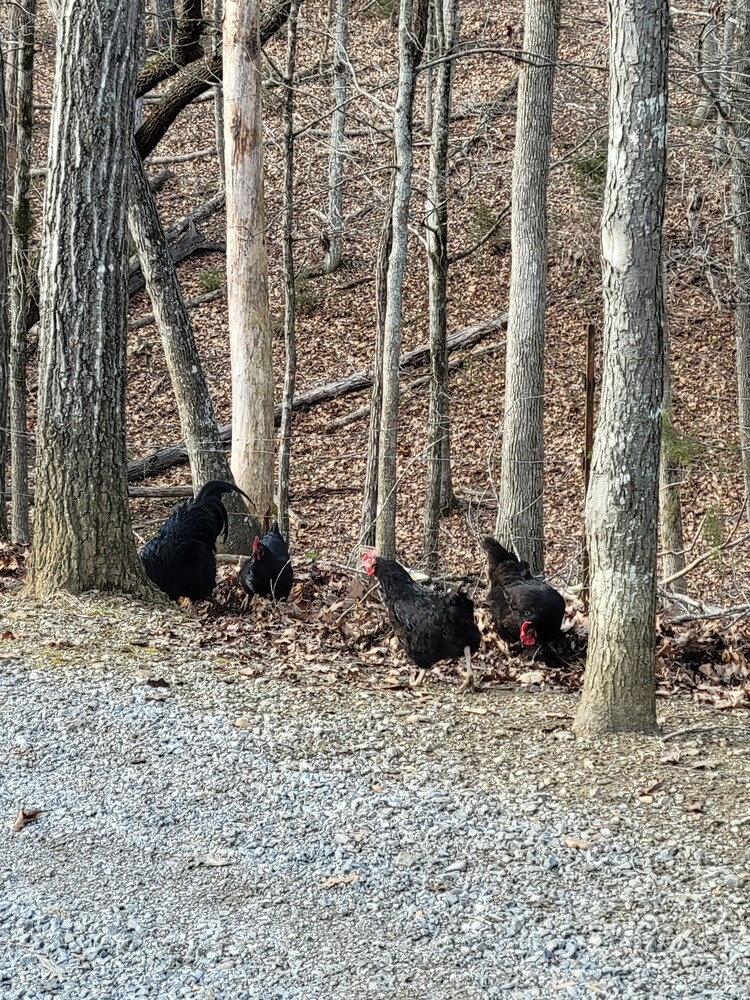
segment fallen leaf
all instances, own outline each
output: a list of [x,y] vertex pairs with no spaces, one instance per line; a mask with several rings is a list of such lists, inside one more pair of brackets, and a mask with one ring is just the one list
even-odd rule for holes
[[0,637],[0,639],[5,640],[15,640],[15,635],[9,630],[5,630]]
[[703,813],[703,804],[699,801],[696,800],[692,802],[685,805],[685,811],[692,813]]
[[565,839],[565,846],[571,849],[586,850],[592,846],[590,842],[576,838],[570,837]]
[[321,887],[328,888],[351,884],[357,881],[360,877],[358,871],[346,874],[338,875],[334,875],[328,878],[321,883]]
[[416,713],[417,714],[411,714],[407,716],[405,721],[409,723],[426,723],[431,721],[429,716],[424,715]]
[[648,805],[653,803],[655,797],[651,795],[639,795],[639,801],[644,804]]
[[718,761],[706,760],[697,761],[689,765],[689,768],[695,770],[715,770],[718,764]]
[[233,727],[243,729],[249,728],[251,724],[251,720],[247,718],[243,717],[239,717],[233,721]]
[[540,670],[529,670],[519,675],[517,679],[518,683],[523,684],[541,684],[544,680],[544,673]]
[[479,716],[484,716],[488,714],[488,709],[485,707],[479,707],[463,706],[462,709],[465,713],[471,714]]
[[158,677],[149,677],[145,680],[147,685],[153,688],[169,688],[170,684],[165,679]]
[[13,832],[19,832],[27,825],[35,821],[46,810],[34,808],[25,809],[21,807],[17,815],[12,828]]
[[675,747],[671,750],[662,750],[659,760],[659,764],[679,764],[683,754]]
[[650,785],[639,791],[639,796],[649,796],[658,791],[663,790],[663,782],[660,780],[654,780]]
[[194,855],[188,863],[188,868],[193,869],[199,867],[223,867],[228,866],[232,863],[230,859],[226,857],[212,854],[207,854],[203,855]]
[[374,792],[379,793],[383,791],[383,787],[381,784],[377,783],[373,783],[371,786],[371,790]]

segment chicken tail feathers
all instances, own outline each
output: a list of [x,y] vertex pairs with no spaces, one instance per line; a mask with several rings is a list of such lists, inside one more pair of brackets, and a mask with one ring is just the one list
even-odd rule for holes
[[207,501],[216,497],[221,498],[225,493],[234,492],[240,495],[248,501],[255,510],[255,505],[248,495],[241,489],[233,483],[222,480],[212,480],[203,485],[195,497],[194,503],[199,504]]
[[486,536],[481,540],[481,545],[488,557],[489,569],[490,575],[497,566],[503,563],[519,563],[518,559],[514,553],[510,552],[506,549],[498,542],[490,536]]

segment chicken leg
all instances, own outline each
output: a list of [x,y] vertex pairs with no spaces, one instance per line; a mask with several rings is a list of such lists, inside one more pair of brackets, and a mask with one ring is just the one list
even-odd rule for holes
[[464,647],[464,654],[466,666],[466,670],[463,676],[463,680],[458,690],[461,694],[468,690],[475,690],[475,678],[471,662],[471,650],[468,645]]

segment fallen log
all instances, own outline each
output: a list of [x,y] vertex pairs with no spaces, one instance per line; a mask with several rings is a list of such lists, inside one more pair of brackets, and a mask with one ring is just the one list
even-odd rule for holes
[[[358,371],[336,381],[322,384],[295,396],[292,405],[293,411],[303,411],[343,395],[367,389],[372,386],[372,373],[368,371]],[[187,462],[187,453],[184,443],[178,442],[160,449],[142,458],[130,462],[128,466],[128,482],[155,476],[168,468]],[[507,312],[449,335],[447,339],[447,348],[449,352],[472,346],[489,334],[507,327]],[[400,368],[404,371],[426,363],[431,353],[427,343],[401,355]],[[231,443],[231,423],[220,427],[219,434],[221,442],[227,446]],[[275,409],[275,422],[278,427],[282,409],[278,404]]]
[[[185,305],[188,310],[203,304],[222,298],[226,292],[222,288],[210,292],[204,293],[198,296],[185,300]],[[147,313],[134,320],[128,322],[128,330],[130,331],[139,329],[152,324],[155,320],[153,313]]]

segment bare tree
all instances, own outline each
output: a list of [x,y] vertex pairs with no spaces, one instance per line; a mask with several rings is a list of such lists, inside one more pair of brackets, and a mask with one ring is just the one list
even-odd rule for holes
[[735,328],[739,426],[746,505],[750,521],[750,156],[747,151],[750,147],[750,5],[748,0],[737,0],[731,99],[733,126],[733,141],[731,145],[731,179],[736,297],[735,312]]
[[[663,422],[659,469],[659,540],[662,553],[662,576],[669,579],[685,568],[685,552],[683,528],[681,495],[682,467],[675,455],[676,436],[673,420],[672,398],[666,293],[667,275],[663,268],[662,287],[664,298],[662,313],[664,320],[664,371],[662,408]],[[677,576],[670,585],[672,591],[679,594],[687,594],[686,576]]]
[[223,77],[225,124],[228,312],[232,371],[232,468],[238,485],[255,499],[260,517],[269,514],[273,497],[274,427],[272,336],[269,314],[265,229],[261,75],[260,10],[257,0],[224,0]]
[[29,542],[28,433],[26,380],[26,350],[30,271],[30,239],[32,227],[31,206],[29,197],[33,112],[33,77],[36,0],[27,0],[18,3],[22,15],[16,36],[16,120],[15,157],[12,208],[12,247],[10,295],[11,310],[10,383],[10,434],[12,461],[12,521],[11,536],[14,541],[24,543]]
[[8,437],[9,361],[10,336],[8,280],[7,268],[9,243],[9,231],[7,215],[4,209],[6,203],[8,130],[5,95],[5,65],[3,51],[0,45],[0,538],[7,537],[8,526],[5,499],[5,477]]
[[431,372],[429,405],[426,492],[424,527],[424,557],[427,570],[435,573],[438,566],[440,513],[451,506],[453,499],[451,470],[447,340],[448,208],[446,189],[454,48],[457,40],[458,16],[456,0],[433,0],[431,22],[434,27],[434,57],[440,59],[432,92],[431,139],[427,206],[425,222],[427,233],[430,343],[431,347]]
[[412,116],[416,71],[424,46],[428,20],[428,0],[401,0],[399,15],[399,82],[393,117],[396,173],[393,209],[393,234],[387,274],[387,297],[384,328],[382,395],[378,465],[378,507],[376,529],[376,544],[381,554],[389,559],[395,556],[398,409],[399,403],[399,361],[401,346],[402,300],[407,257],[409,208],[413,159],[412,144]]
[[[175,269],[144,168],[134,145],[131,160],[128,211],[128,225],[138,254],[161,340],[176,400],[195,491],[211,479],[234,481],[222,443],[210,395],[206,383],[191,324]],[[241,499],[230,494],[224,501],[230,515],[230,528],[227,547],[233,552],[249,552],[253,537],[260,532],[256,518],[249,518]]]
[[561,0],[529,0],[525,7],[524,38],[524,59],[520,71],[514,160],[512,177],[511,270],[505,382],[505,409],[496,536],[530,565],[534,573],[544,569],[544,447],[543,443],[545,328],[547,293],[547,191],[549,171],[554,84]]
[[151,30],[147,45],[148,49],[171,56],[175,47],[177,34],[177,20],[175,10],[175,0],[151,0],[151,9],[150,14]]
[[609,153],[602,222],[603,293],[605,322],[601,398],[586,511],[587,533],[591,559],[590,635],[583,694],[574,725],[577,732],[650,731],[655,730],[655,627],[658,518],[658,480],[663,382],[664,309],[662,255],[666,163],[668,0],[609,0],[610,44]]
[[325,273],[331,273],[341,266],[343,234],[343,180],[345,149],[345,132],[349,66],[347,53],[349,12],[349,0],[333,0],[332,15],[334,43],[333,68],[333,95],[334,107],[331,119],[328,186],[329,194],[326,234],[327,248],[324,265]]
[[393,234],[393,209],[395,189],[395,172],[391,178],[387,199],[385,204],[375,272],[376,331],[373,355],[373,380],[369,403],[369,428],[360,529],[360,544],[367,546],[374,546],[377,511],[380,422],[382,405],[383,351],[387,294],[387,274]]
[[[215,134],[221,186],[223,189],[225,182],[224,117],[224,108],[223,89],[220,82],[213,86]],[[221,57],[222,43],[223,0],[214,0],[213,23],[213,32],[211,46],[213,55]]]
[[125,426],[124,422],[127,314],[126,251],[127,176],[135,97],[137,6],[128,0],[100,0],[95,4],[62,0],[58,27],[40,272],[40,315],[35,530],[27,590],[41,598],[58,591],[117,590],[144,596],[154,593],[140,566],[133,541],[127,495]]
[[719,166],[723,166],[726,162],[729,149],[729,125],[728,118],[732,86],[732,74],[734,47],[734,35],[736,19],[736,0],[725,0],[721,8],[721,40],[719,88],[717,109],[718,111],[717,124],[716,161]]
[[292,408],[296,379],[296,340],[295,317],[296,299],[293,242],[294,164],[294,77],[296,61],[297,27],[297,4],[292,2],[288,22],[287,55],[284,83],[284,184],[283,207],[283,251],[285,286],[285,316],[284,320],[286,355],[285,374],[281,410],[281,421],[278,466],[277,517],[280,530],[285,538],[289,539],[289,502],[291,443],[293,413]]

